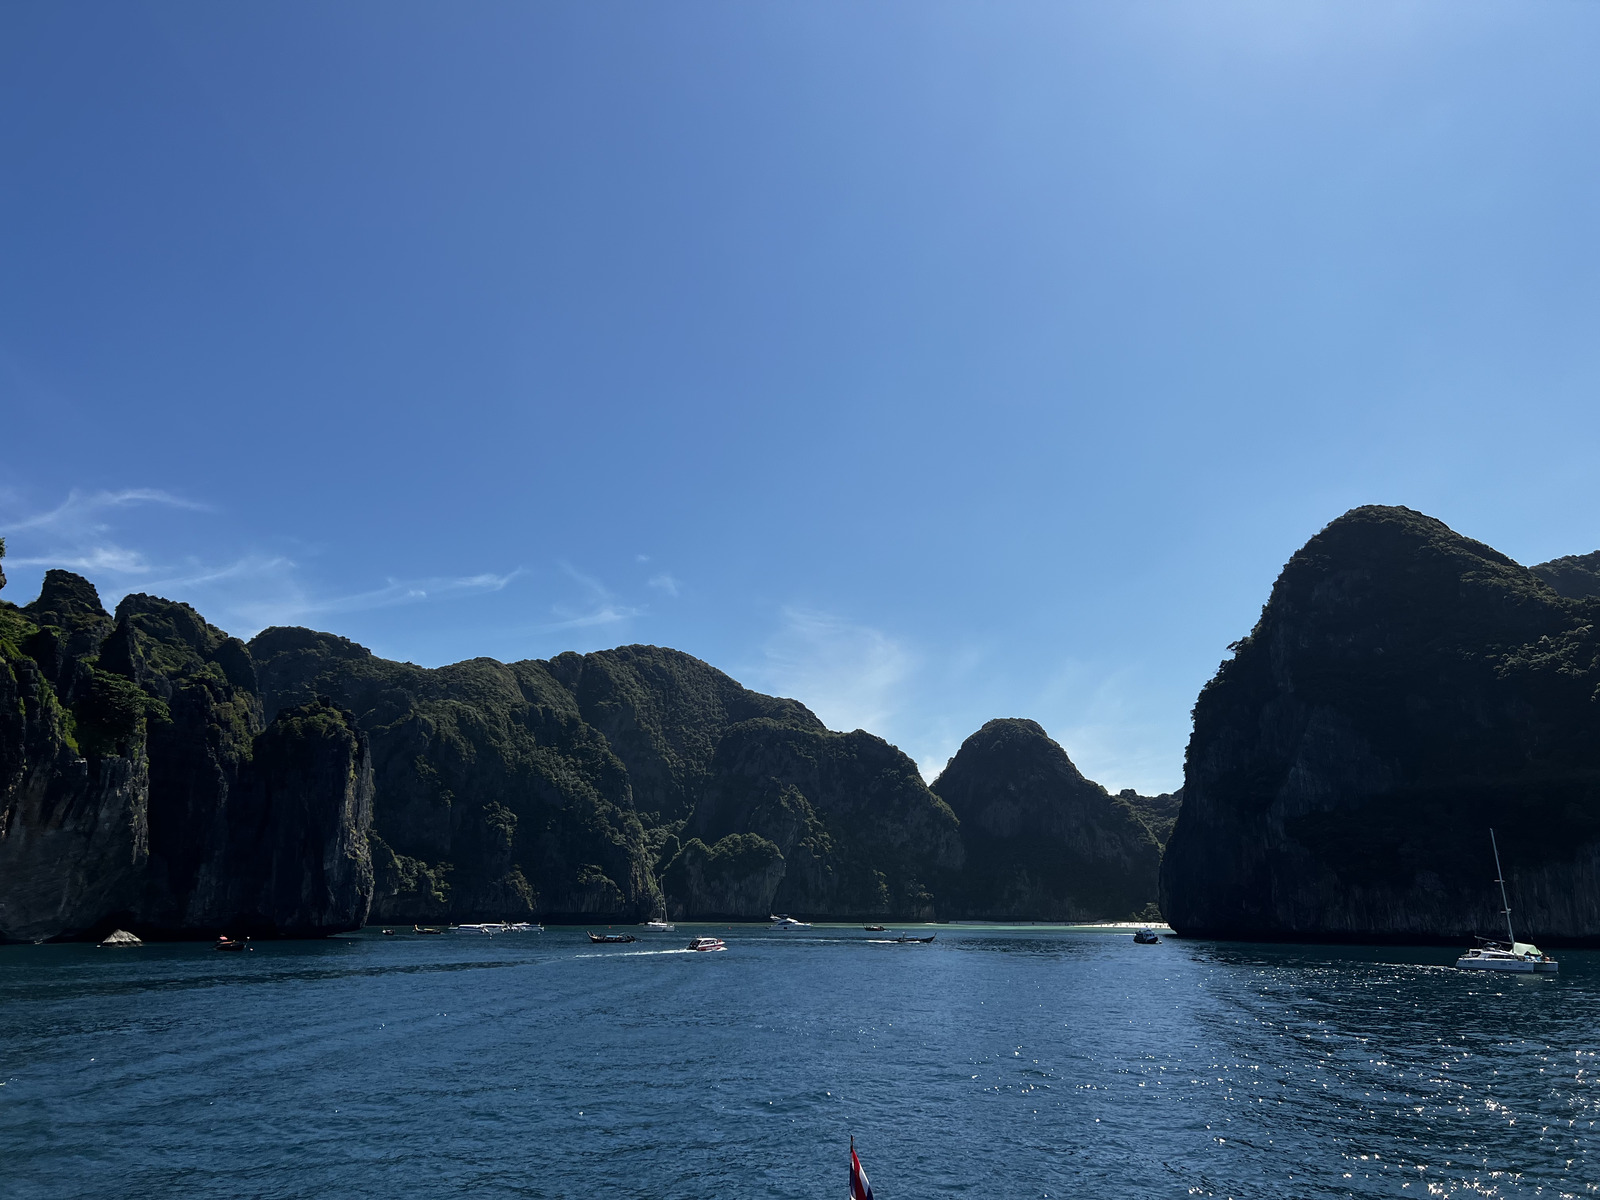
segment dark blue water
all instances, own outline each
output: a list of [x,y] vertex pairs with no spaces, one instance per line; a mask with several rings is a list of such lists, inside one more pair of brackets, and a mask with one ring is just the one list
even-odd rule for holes
[[1248,946],[1176,941],[1140,948],[1125,933],[941,929],[933,946],[867,945],[859,932],[734,930],[726,954],[675,953],[691,929],[626,946],[590,948],[580,931],[501,937],[360,937],[263,946],[240,956],[187,945],[116,951],[76,946],[0,948],[0,1197],[840,1197],[852,1132],[880,1200],[936,1196],[1248,1197],[1593,1195],[1600,1191],[1599,1112],[1600,955],[1567,952],[1559,979],[1502,979],[1454,972],[1449,951]]

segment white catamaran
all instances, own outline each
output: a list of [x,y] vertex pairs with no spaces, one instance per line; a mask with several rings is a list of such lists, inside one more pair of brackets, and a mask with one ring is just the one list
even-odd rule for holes
[[1516,941],[1511,922],[1509,905],[1494,832],[1491,828],[1491,842],[1496,863],[1497,879],[1502,895],[1503,911],[1507,924],[1508,941],[1504,943],[1485,940],[1480,947],[1469,950],[1457,960],[1456,966],[1461,969],[1505,971],[1521,973],[1558,973],[1559,963],[1544,953],[1536,945]]

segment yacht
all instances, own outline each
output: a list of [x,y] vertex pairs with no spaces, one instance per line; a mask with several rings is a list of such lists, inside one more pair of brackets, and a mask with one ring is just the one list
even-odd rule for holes
[[771,928],[775,930],[808,930],[812,928],[810,924],[799,921],[787,916],[774,916],[772,920]]
[[1495,859],[1498,883],[1502,894],[1503,913],[1506,919],[1508,939],[1504,942],[1480,939],[1481,945],[1469,950],[1456,961],[1458,969],[1487,970],[1534,974],[1553,974],[1559,971],[1559,963],[1541,951],[1536,945],[1516,941],[1512,926],[1509,905],[1494,832],[1491,828],[1491,843]]
[[651,932],[675,932],[675,925],[663,918],[661,919],[653,919],[643,923],[642,928]]

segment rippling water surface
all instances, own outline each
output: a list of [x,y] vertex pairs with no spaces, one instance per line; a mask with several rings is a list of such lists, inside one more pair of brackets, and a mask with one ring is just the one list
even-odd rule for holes
[[81,946],[0,947],[0,1196],[35,1197],[843,1196],[850,1133],[880,1196],[1599,1196],[1600,954],[1567,951],[1558,979],[1509,979],[1456,973],[1447,950],[1266,947],[1173,940],[1142,948],[1121,932],[941,928],[932,946],[869,944],[857,929],[724,931],[726,954],[678,951],[698,926],[621,947],[590,947],[581,930],[485,938],[352,936],[323,942],[267,944],[239,956],[189,944],[114,951]]

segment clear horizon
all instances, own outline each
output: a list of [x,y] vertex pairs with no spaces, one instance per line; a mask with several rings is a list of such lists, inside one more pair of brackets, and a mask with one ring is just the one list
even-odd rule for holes
[[0,233],[0,535],[8,539],[6,600],[26,602],[52,565],[86,574],[108,599],[143,590],[186,601],[231,634],[301,623],[428,667],[484,654],[507,661],[644,641],[691,652],[755,689],[799,698],[834,728],[867,728],[906,750],[932,779],[964,738],[994,716],[1037,719],[1091,779],[1152,794],[1179,786],[1194,696],[1257,615],[1283,562],[1321,527],[1360,503],[1406,504],[1527,564],[1600,548],[1592,462],[1600,428],[1597,240],[1600,10],[1573,5],[951,4],[475,6],[469,14],[412,4],[244,9],[135,2],[95,13],[17,4],[1,12]]

